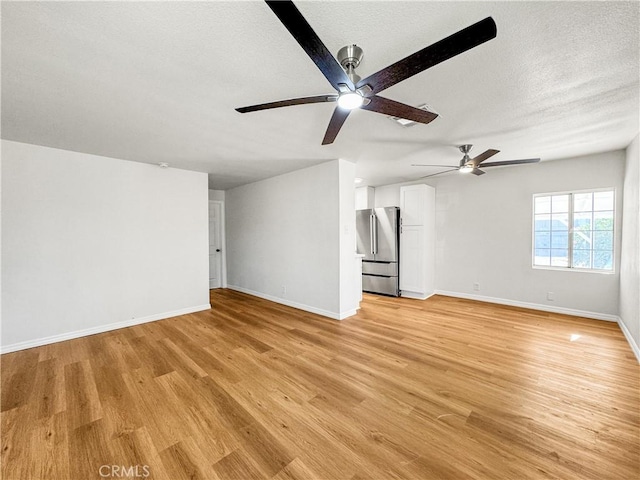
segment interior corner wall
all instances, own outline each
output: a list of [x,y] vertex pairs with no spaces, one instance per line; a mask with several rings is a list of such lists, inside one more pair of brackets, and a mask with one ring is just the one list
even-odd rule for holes
[[626,333],[639,361],[640,359],[640,225],[640,153],[639,148],[640,134],[633,141],[626,150],[626,157],[624,179],[624,187],[621,254],[622,260],[620,268],[620,318],[626,329]]
[[261,181],[227,190],[225,203],[228,287],[298,308],[334,318],[340,318],[340,260],[339,159]]
[[208,283],[208,225],[207,174],[151,165],[2,140],[2,351],[6,352],[209,308]]
[[[441,293],[476,299],[569,313],[610,320],[617,320],[619,302],[620,252],[620,232],[625,151],[615,151],[576,158],[543,162],[533,165],[523,165],[492,169],[482,176],[450,174],[421,181],[436,187],[436,290]],[[615,274],[607,274],[537,269],[532,269],[532,194],[601,188],[613,186],[616,190],[616,216],[617,234]],[[376,207],[399,205],[401,184],[376,187],[375,195]],[[547,292],[554,292],[554,301],[547,300]],[[479,284],[479,291],[474,290],[474,283]]]

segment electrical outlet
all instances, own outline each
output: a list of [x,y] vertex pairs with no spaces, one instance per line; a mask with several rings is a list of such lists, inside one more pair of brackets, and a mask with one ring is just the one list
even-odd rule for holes
[[554,301],[555,295],[553,292],[547,292],[547,300],[550,301]]
[[480,289],[480,284],[478,283],[474,283],[473,286],[473,290],[475,291],[479,291]]

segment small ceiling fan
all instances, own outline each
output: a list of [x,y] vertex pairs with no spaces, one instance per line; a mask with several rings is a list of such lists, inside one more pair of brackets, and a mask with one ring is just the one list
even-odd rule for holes
[[448,165],[438,165],[416,164],[412,164],[412,166],[424,166],[448,168],[450,169],[436,173],[424,176],[419,178],[425,178],[450,172],[456,170],[462,173],[471,173],[475,175],[483,175],[485,172],[478,167],[484,168],[509,165],[533,163],[539,162],[540,158],[523,159],[484,163],[483,162],[489,158],[499,153],[499,150],[490,149],[473,158],[469,158],[469,152],[472,148],[472,144],[466,144],[458,147],[463,154],[463,156],[458,166]]
[[496,37],[497,32],[494,20],[488,17],[389,66],[362,80],[355,72],[363,56],[363,50],[356,45],[349,45],[341,48],[336,59],[322,42],[294,4],[290,1],[264,0],[290,33],[305,51],[336,91],[332,94],[298,98],[236,108],[237,112],[244,113],[295,105],[330,102],[338,102],[321,144],[332,144],[351,110],[360,108],[374,112],[426,124],[437,118],[437,114],[378,96],[380,92],[410,77]]

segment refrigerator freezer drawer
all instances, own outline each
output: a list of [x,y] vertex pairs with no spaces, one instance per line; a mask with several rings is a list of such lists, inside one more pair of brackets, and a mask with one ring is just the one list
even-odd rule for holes
[[398,277],[387,277],[381,276],[363,275],[362,278],[363,291],[367,292],[384,294],[394,296],[399,296],[398,283]]
[[397,262],[377,262],[363,261],[363,274],[367,274],[389,276],[398,276],[398,266]]

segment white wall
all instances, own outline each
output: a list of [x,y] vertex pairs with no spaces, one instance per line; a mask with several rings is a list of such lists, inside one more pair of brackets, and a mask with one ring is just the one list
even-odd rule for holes
[[375,190],[373,187],[365,186],[355,188],[355,209],[357,210],[374,208],[374,202]]
[[188,312],[208,308],[207,174],[197,173],[2,140],[2,343],[4,352]]
[[[355,228],[355,216],[341,217],[341,170],[346,169],[345,175],[349,175],[347,162],[336,160],[226,191],[227,263],[228,286],[232,288],[334,318],[342,318],[351,312],[341,310],[341,266],[343,241],[349,242],[351,250],[350,263],[354,262]],[[355,196],[353,181],[351,176],[350,204],[352,209]]]
[[[615,274],[603,274],[535,269],[531,268],[532,194],[539,193],[609,187],[615,187],[621,194],[625,153],[619,151],[575,159],[544,162],[538,164],[493,169],[482,177],[442,177],[437,184],[437,273],[439,290],[479,295],[579,311],[614,318],[618,312],[620,234],[617,235],[617,258]],[[621,195],[617,195],[617,224],[619,228],[621,215]],[[555,301],[547,301],[547,292],[554,292]],[[474,292],[473,283],[480,283],[480,292]]]
[[375,187],[374,200],[375,208],[395,206],[400,208],[400,187],[402,186],[420,183],[426,184],[430,182],[418,181],[414,182],[408,182],[383,186]]
[[[452,174],[431,178],[426,183],[436,186],[436,229],[437,241],[436,286],[438,291],[463,296],[502,301],[561,311],[565,309],[573,313],[614,320],[618,314],[620,239],[618,230],[616,250],[617,256],[616,274],[603,274],[531,269],[532,194],[539,193],[607,187],[615,187],[617,191],[617,225],[619,229],[621,214],[621,196],[625,155],[623,150],[573,159],[550,161],[532,165],[487,169],[487,174],[482,176]],[[399,184],[375,188],[376,206],[399,205]],[[547,301],[547,292],[554,292],[555,301]],[[473,283],[480,283],[480,291],[473,291]]]
[[225,199],[225,191],[223,190],[210,190],[212,189],[208,190],[208,198],[209,200],[218,201],[224,201]]
[[355,184],[355,164],[344,160],[338,160],[339,204],[339,224],[340,258],[339,262],[340,274],[340,310],[342,318],[348,315],[355,314],[359,304],[361,284],[356,276],[356,267],[355,258],[356,250],[355,213],[356,207]]
[[622,262],[620,269],[620,315],[623,325],[623,329],[634,349],[636,355],[640,361],[640,222],[640,154],[639,150],[640,136],[636,137],[626,150],[624,185],[622,235],[622,246],[621,250]]

